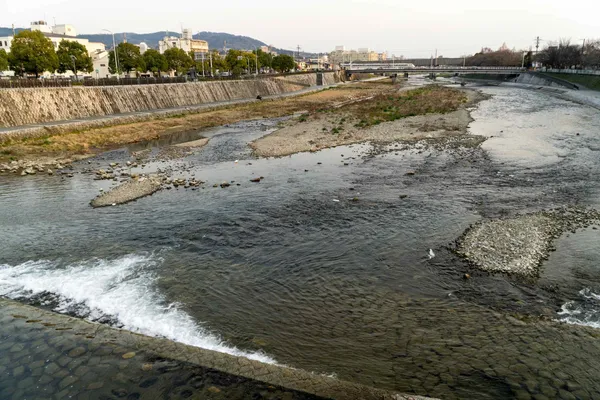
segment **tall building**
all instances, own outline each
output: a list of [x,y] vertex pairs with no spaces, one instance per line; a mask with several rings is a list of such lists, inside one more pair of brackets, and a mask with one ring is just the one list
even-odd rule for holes
[[161,40],[159,42],[159,51],[162,55],[167,49],[174,48],[179,48],[183,50],[187,53],[193,52],[194,53],[208,53],[209,49],[207,41],[197,39],[193,39],[192,31],[189,29],[183,29],[181,37],[170,36],[166,36]]

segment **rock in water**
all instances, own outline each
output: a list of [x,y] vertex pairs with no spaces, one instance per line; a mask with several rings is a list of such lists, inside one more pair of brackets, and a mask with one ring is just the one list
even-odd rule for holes
[[435,254],[432,249],[429,249],[428,255],[429,259],[433,259],[435,256]]

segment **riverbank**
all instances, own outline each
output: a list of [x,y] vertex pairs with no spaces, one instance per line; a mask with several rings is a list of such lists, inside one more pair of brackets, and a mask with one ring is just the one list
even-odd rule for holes
[[567,73],[563,74],[561,73],[543,72],[542,75],[546,75],[567,81],[590,90],[600,91],[600,76],[596,75],[571,74]]
[[365,100],[330,110],[307,112],[284,124],[284,127],[269,135],[254,141],[251,145],[256,155],[264,157],[282,156],[305,151],[317,151],[325,148],[369,141],[380,144],[406,140],[416,141],[424,139],[441,139],[465,134],[472,119],[468,109],[487,97],[477,91],[453,89],[439,86],[428,86],[421,88],[398,90],[394,93],[381,94]]
[[8,169],[0,165],[0,169],[19,174],[21,169],[11,170],[17,163],[37,163],[43,169],[56,162],[63,163],[75,156],[86,157],[127,144],[160,139],[176,133],[200,131],[207,128],[233,123],[244,120],[281,117],[301,112],[331,107],[374,95],[390,89],[392,85],[388,82],[366,82],[336,87],[297,96],[260,101],[254,100],[249,103],[224,106],[216,109],[203,109],[196,113],[187,114],[182,112],[171,115],[158,115],[150,120],[136,121],[134,117],[125,117],[122,124],[104,127],[86,127],[94,122],[84,122],[76,128],[67,126],[54,128],[48,127],[46,136],[32,138],[4,137],[0,144],[0,164],[12,165]]

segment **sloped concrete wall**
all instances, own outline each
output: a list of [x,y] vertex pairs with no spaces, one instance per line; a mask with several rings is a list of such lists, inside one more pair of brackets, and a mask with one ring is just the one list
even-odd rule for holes
[[515,82],[520,83],[539,86],[543,86],[559,88],[563,88],[576,89],[577,86],[569,82],[541,74],[537,73],[524,73],[519,75]]
[[[316,84],[316,74],[306,74],[283,77],[252,80],[220,81],[172,84],[126,86],[50,88],[0,89],[0,127],[4,127],[37,124],[55,121],[78,119],[94,116],[100,116],[194,105],[249,98],[254,98],[259,94],[263,96],[274,95],[296,91]],[[334,73],[326,73],[326,84],[335,83]]]

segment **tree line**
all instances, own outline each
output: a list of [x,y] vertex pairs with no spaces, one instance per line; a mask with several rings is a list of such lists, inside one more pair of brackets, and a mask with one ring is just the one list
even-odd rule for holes
[[545,66],[550,68],[565,69],[575,68],[584,69],[600,69],[600,40],[587,40],[580,45],[571,43],[569,39],[562,39],[556,43],[551,43],[538,54],[537,60]]
[[569,39],[562,39],[556,43],[550,43],[536,55],[531,51],[520,51],[508,49],[505,45],[495,51],[489,48],[484,48],[479,52],[472,56],[466,57],[465,64],[472,66],[519,66],[523,65],[528,68],[532,66],[535,61],[545,67],[563,69],[577,68],[580,69],[600,69],[600,40],[588,40],[580,45],[571,43]]
[[118,59],[118,71],[115,62],[115,52],[111,51],[109,55],[109,68],[111,73],[132,72],[150,72],[155,75],[159,75],[164,72],[173,71],[178,75],[186,74],[192,70],[198,75],[213,76],[224,72],[228,72],[235,76],[239,76],[245,73],[253,73],[258,70],[274,70],[280,72],[288,72],[297,67],[292,56],[284,55],[273,56],[258,49],[252,52],[230,49],[224,57],[216,49],[197,57],[193,52],[188,53],[179,48],[168,48],[162,55],[156,49],[148,49],[141,55],[139,47],[129,43],[120,43],[117,47],[116,52]]
[[[119,43],[116,49],[118,68],[115,62],[115,50],[109,51],[109,69],[111,73],[149,72],[156,76],[173,70],[177,75],[186,74],[192,70],[198,75],[214,76],[219,73],[228,72],[235,76],[254,72],[258,70],[269,71],[287,72],[297,68],[294,59],[288,55],[274,55],[258,50],[250,52],[230,49],[226,55],[222,57],[215,49],[199,58],[178,48],[169,48],[162,55],[156,49],[149,49],[142,54],[139,47],[130,43]],[[18,77],[33,73],[37,78],[46,71],[63,73],[70,70],[75,74],[82,72],[89,73],[93,71],[93,61],[85,46],[75,41],[62,40],[55,51],[52,41],[39,31],[23,31],[15,35],[11,44],[10,54],[0,48],[0,71],[13,70]]]
[[10,69],[14,71],[16,75],[22,76],[26,74],[33,74],[37,77],[46,71],[63,73],[70,70],[77,74],[77,72],[91,72],[93,69],[93,62],[85,46],[77,42],[63,40],[60,42],[57,50],[55,50],[52,41],[39,31],[22,31],[14,36],[11,46],[11,51],[7,54],[4,49],[0,50],[0,71],[4,71]]

